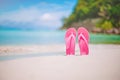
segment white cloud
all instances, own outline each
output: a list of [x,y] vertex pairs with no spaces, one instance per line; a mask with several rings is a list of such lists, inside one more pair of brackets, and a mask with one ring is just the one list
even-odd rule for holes
[[46,21],[53,20],[54,19],[52,15],[48,13],[43,14],[40,18],[41,20]]
[[[62,5],[64,6],[54,4],[50,4],[42,2],[42,3],[37,4],[37,5],[26,8],[23,7],[16,11],[5,13],[1,15],[0,16],[0,25],[7,26],[11,25],[12,26],[28,26],[28,24],[31,28],[31,26],[36,27],[44,27],[53,28],[57,28],[61,26],[62,26],[62,24],[61,20],[63,17],[67,17],[70,14],[71,10],[69,6],[67,5]],[[71,7],[72,9],[72,6]]]

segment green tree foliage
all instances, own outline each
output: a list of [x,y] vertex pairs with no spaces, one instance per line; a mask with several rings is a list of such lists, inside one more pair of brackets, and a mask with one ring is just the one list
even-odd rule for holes
[[78,0],[78,1],[72,13],[69,17],[64,19],[64,23],[63,28],[68,28],[74,23],[86,20],[87,19],[100,18],[100,19],[96,24],[96,26],[102,28],[103,30],[107,30],[112,28],[114,27],[119,28],[120,26],[120,0]]

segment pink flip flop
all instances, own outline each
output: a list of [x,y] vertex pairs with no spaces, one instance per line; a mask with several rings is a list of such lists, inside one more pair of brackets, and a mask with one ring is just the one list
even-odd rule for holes
[[66,32],[65,36],[66,48],[66,55],[75,55],[75,48],[76,36],[76,32],[75,28],[69,28]]
[[89,53],[89,45],[88,47],[89,39],[89,33],[85,28],[81,27],[78,29],[78,42],[80,50],[80,55],[88,55]]

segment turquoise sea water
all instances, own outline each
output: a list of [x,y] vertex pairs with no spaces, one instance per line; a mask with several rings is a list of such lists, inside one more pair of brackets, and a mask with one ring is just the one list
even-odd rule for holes
[[39,31],[35,30],[0,30],[0,45],[29,45],[33,44],[37,45],[35,44],[39,45],[46,44],[51,44],[64,43],[64,39],[65,31],[60,31],[58,30],[54,31],[50,30],[52,31],[48,30],[40,30],[42,31],[38,30]]
[[[57,30],[0,30],[0,45],[43,45],[56,44],[63,43],[64,45],[65,41],[64,39],[65,33],[65,31]],[[110,44],[120,44],[120,35],[116,35],[100,34],[90,34],[90,43],[102,43],[102,44],[104,43],[107,44],[105,43]],[[77,37],[76,40],[77,42]]]

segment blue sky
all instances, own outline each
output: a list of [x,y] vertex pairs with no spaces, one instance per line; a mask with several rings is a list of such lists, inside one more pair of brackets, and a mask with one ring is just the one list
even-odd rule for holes
[[2,28],[6,27],[4,28],[19,28],[17,29],[21,28],[25,29],[29,28],[40,29],[56,29],[62,26],[62,24],[63,24],[61,19],[64,17],[68,17],[72,11],[77,1],[78,0],[0,0],[0,27]]

